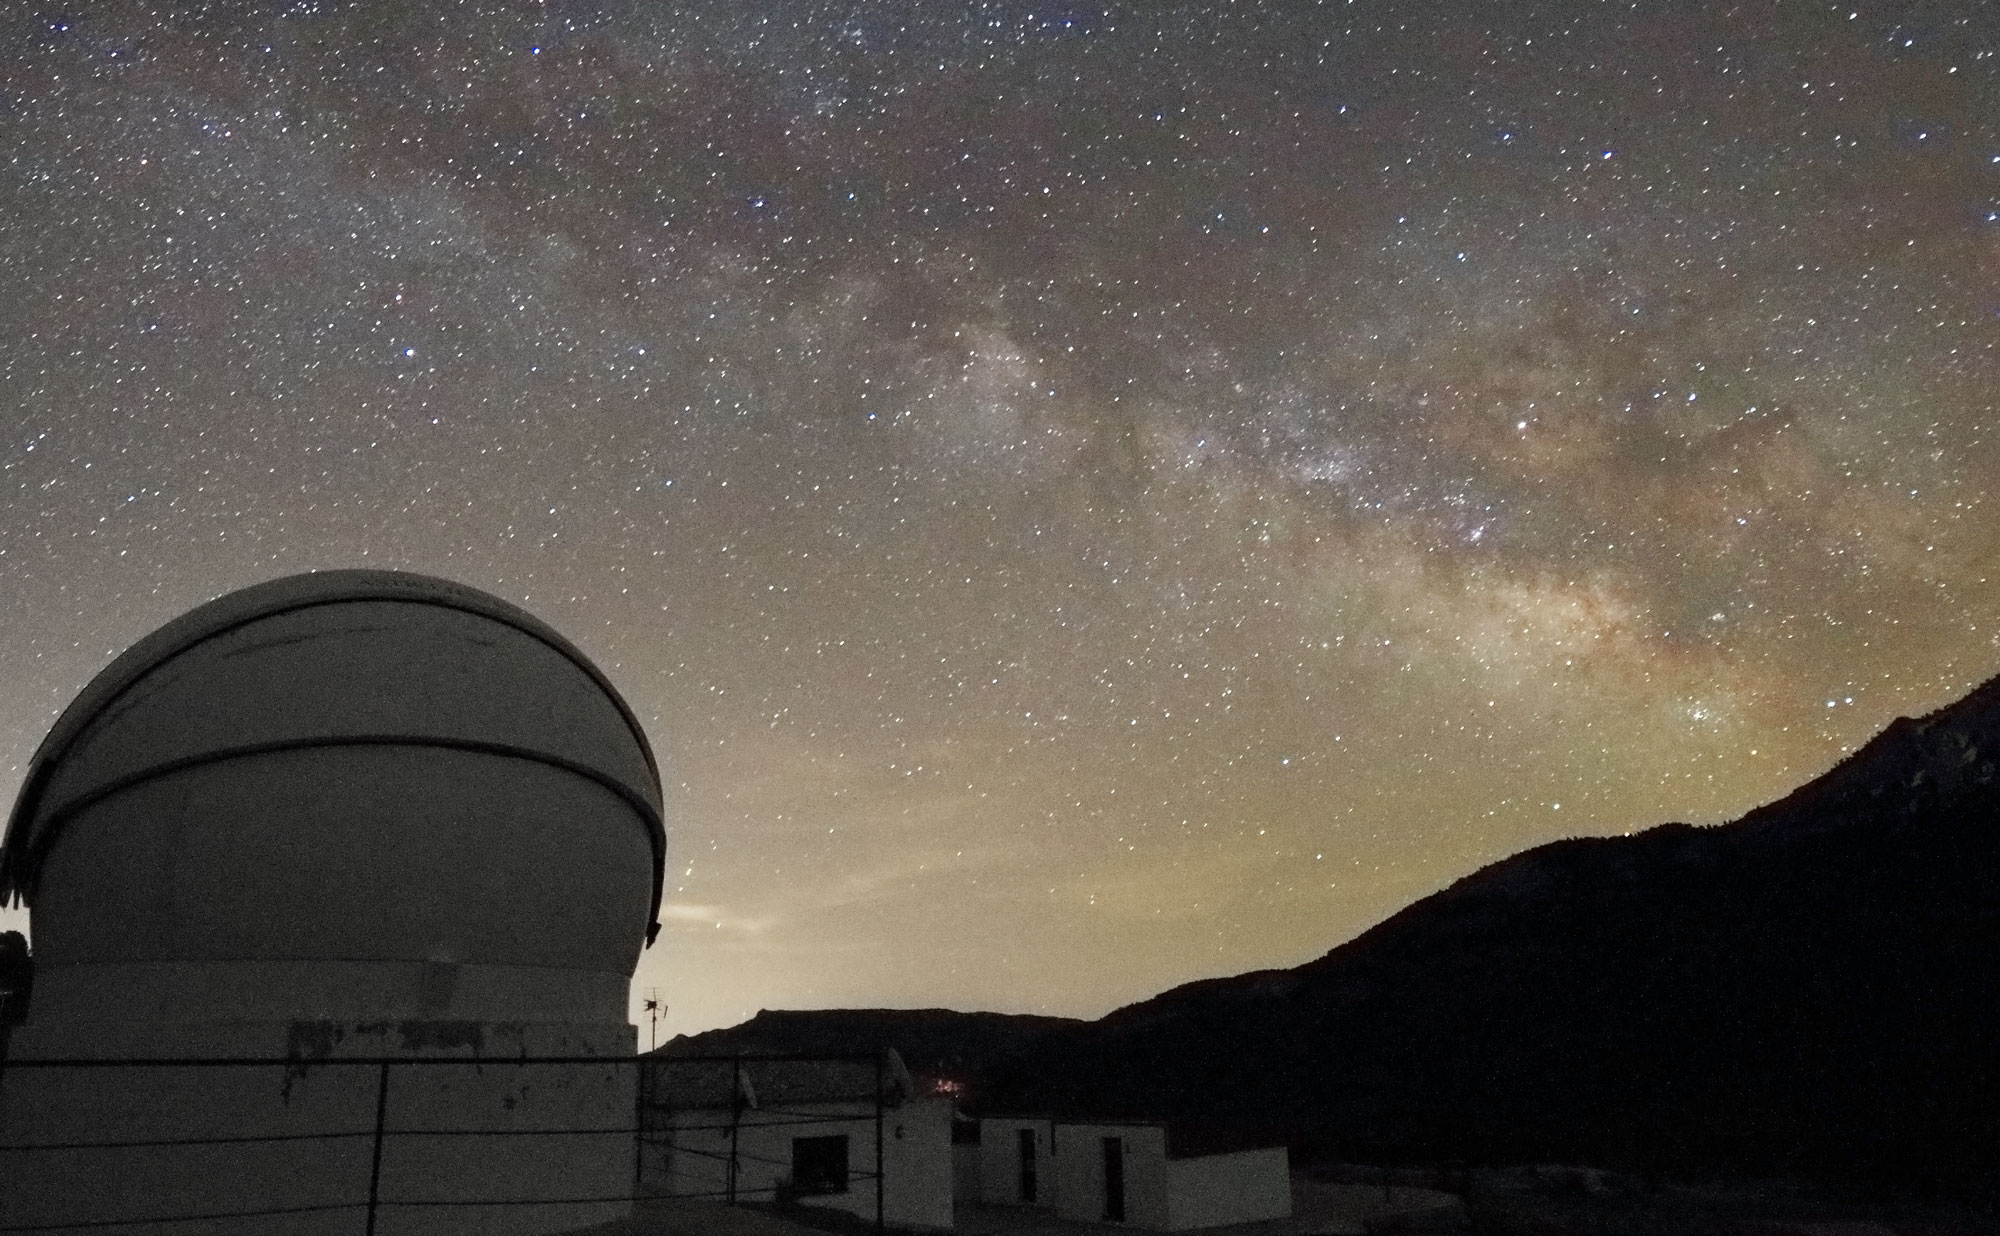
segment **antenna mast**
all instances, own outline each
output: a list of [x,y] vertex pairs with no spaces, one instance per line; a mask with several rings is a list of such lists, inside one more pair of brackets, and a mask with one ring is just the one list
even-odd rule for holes
[[667,1007],[660,999],[661,993],[659,988],[647,988],[643,1008],[648,1015],[651,1027],[650,1032],[650,1050],[657,1050],[657,1026],[659,1018],[666,1012]]

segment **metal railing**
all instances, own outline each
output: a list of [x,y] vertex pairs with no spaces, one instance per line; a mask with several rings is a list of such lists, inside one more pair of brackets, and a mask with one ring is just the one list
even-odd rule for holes
[[[847,1171],[845,1197],[872,1190],[874,1230],[886,1231],[883,1132],[889,1075],[881,1055],[725,1055],[668,1057],[498,1056],[50,1059],[0,1059],[0,1233],[104,1230],[353,1211],[355,1231],[374,1236],[381,1218],[392,1211],[526,1206],[579,1208],[666,1200],[783,1201],[793,1197],[790,1160],[769,1152],[768,1144],[806,1126],[871,1131],[873,1171]],[[47,1179],[47,1167],[67,1156],[95,1156],[93,1171],[149,1153],[206,1148],[219,1152],[366,1143],[366,1187],[329,1200],[295,1179],[268,1179],[266,1204],[107,1217],[48,1216],[48,1221],[17,1222],[19,1183]],[[417,1196],[390,1188],[384,1171],[419,1142],[431,1143],[430,1161],[471,1163],[435,1153],[439,1143],[518,1144],[523,1139],[629,1139],[633,1167],[628,1189],[577,1196]],[[442,1097],[438,1085],[412,1087],[412,1075],[437,1083],[446,1070],[470,1070],[482,1077],[503,1069],[525,1079],[529,1070],[606,1070],[634,1070],[629,1123],[574,1125],[511,1120],[514,1102]],[[844,1064],[847,1080],[872,1078],[866,1093],[823,1087],[753,1106],[746,1084],[760,1069]],[[172,1106],[173,1095],[231,1094],[242,1113],[276,1126],[265,1130],[201,1129],[201,1112]],[[324,1123],[294,1128],[293,1088],[323,1074],[353,1081],[316,1096]],[[248,1070],[279,1070],[276,1104],[224,1079]],[[147,1089],[144,1079],[178,1071],[165,1100],[117,1102]],[[73,1095],[82,1114],[23,1118],[22,1105],[66,1102]],[[689,1164],[713,1168],[715,1187],[689,1187]],[[419,1121],[395,1119],[393,1098],[430,1112]],[[343,1157],[314,1164],[336,1176],[358,1165]],[[683,1084],[705,1066],[717,1075],[707,1088]],[[697,1147],[703,1135],[726,1137],[727,1149]],[[27,1140],[21,1133],[62,1129],[58,1136]]]

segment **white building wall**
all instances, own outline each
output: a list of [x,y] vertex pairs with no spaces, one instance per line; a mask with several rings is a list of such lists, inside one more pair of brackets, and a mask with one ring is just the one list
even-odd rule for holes
[[[980,1164],[980,1197],[984,1203],[994,1205],[1025,1205],[1053,1209],[1056,1204],[1056,1186],[1054,1166],[1050,1160],[1054,1123],[1048,1119],[1004,1118],[981,1119]],[[1035,1140],[1036,1197],[1032,1200],[1022,1198],[1021,1179],[1020,1132],[1029,1129]]]
[[886,1221],[889,1226],[946,1231],[954,1226],[953,1167],[951,1135],[952,1101],[946,1096],[916,1098],[885,1114],[889,1138],[885,1141]]
[[[316,1059],[234,1066],[38,1066],[16,1055],[0,1073],[0,1148],[0,1194],[0,1229],[57,1231],[79,1222],[118,1223],[117,1232],[172,1236],[195,1229],[222,1236],[349,1236],[363,1227],[373,1168],[377,1102],[383,1101],[377,1236],[459,1233],[501,1236],[560,1231],[617,1218],[630,1209],[622,1203],[553,1204],[537,1198],[615,1197],[631,1192],[635,1169],[632,1124],[636,1097],[631,1026],[582,1040],[543,1028],[408,1022],[342,1026],[338,1050]],[[153,1057],[274,1055],[243,1050],[270,1028],[254,1023],[234,1037],[219,1025],[154,1046]],[[602,1064],[508,1065],[503,1056],[603,1054]],[[334,1063],[340,1056],[418,1056],[390,1066],[386,1094],[378,1065]],[[104,1142],[129,1143],[93,1149],[31,1150],[20,1147]],[[48,1036],[28,1036],[35,1057],[54,1057]],[[503,1134],[491,1137],[441,1136],[445,1130]],[[201,1216],[195,1223],[131,1222]],[[502,1059],[470,1059],[475,1046]],[[272,1140],[186,1144],[212,1138]],[[492,1204],[418,1206],[422,1201]]]
[[956,1201],[966,1203],[981,1203],[984,1199],[981,1152],[983,1146],[979,1143],[954,1143],[952,1147],[953,1165],[953,1194]]
[[1061,1123],[1055,1127],[1056,1207],[1062,1218],[1098,1224],[1106,1220],[1105,1137],[1120,1141],[1124,1167],[1124,1224],[1154,1230],[1164,1229],[1169,1221],[1165,1129],[1160,1125],[1086,1124]]
[[1167,1212],[1164,1229],[1179,1230],[1287,1218],[1292,1214],[1288,1151],[1281,1147],[1166,1160]]
[[1108,1218],[1104,1139],[1117,1138],[1123,1159],[1124,1225],[1148,1230],[1183,1230],[1288,1217],[1292,1213],[1288,1153],[1283,1147],[1177,1159],[1167,1158],[1166,1128],[1158,1124],[1079,1124],[1027,1118],[983,1118],[980,1144],[958,1148],[975,1154],[977,1199],[985,1204],[1020,1205],[1018,1132],[1029,1129],[1036,1136],[1038,1185],[1035,1206],[1054,1210],[1062,1219],[1101,1224]]
[[[788,1106],[784,1111],[745,1109],[733,1133],[727,1109],[675,1112],[669,1126],[642,1153],[641,1189],[647,1194],[729,1200],[732,1138],[736,1168],[734,1194],[740,1201],[772,1202],[792,1175],[794,1138],[842,1135],[848,1138],[849,1185],[845,1193],[800,1197],[801,1204],[840,1210],[872,1222],[876,1212],[876,1123],[872,1106],[858,1112],[853,1104]],[[952,1171],[949,1100],[920,1098],[883,1112],[882,1206],[887,1226],[939,1232],[953,1227]]]
[[844,1105],[794,1108],[782,1113],[747,1108],[733,1126],[727,1109],[675,1112],[659,1143],[642,1150],[642,1189],[645,1193],[723,1201],[773,1202],[792,1175],[794,1138],[843,1135],[848,1138],[850,1182],[847,1194],[811,1197],[813,1205],[825,1205],[874,1218],[874,1121],[872,1109],[863,1117]]
[[[727,1202],[732,1184],[729,1171],[733,1143],[728,1110],[711,1110],[685,1110],[653,1118],[640,1145],[639,1191],[642,1196],[666,1196]],[[744,1183],[739,1163],[738,1183]]]

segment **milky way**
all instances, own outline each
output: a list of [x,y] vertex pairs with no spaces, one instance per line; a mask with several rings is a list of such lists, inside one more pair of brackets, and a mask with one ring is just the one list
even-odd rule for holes
[[938,1004],[1093,1015],[1181,980],[1305,960],[1490,859],[1556,837],[1725,819],[1812,776],[1897,714],[1934,708],[2000,668],[2000,6],[1956,3],[1078,3],[350,4],[90,4],[0,17],[0,554],[8,794],[55,713],[117,650],[202,599],[315,566],[394,566],[450,576],[519,602],[577,640],[633,700],[668,770],[669,926],[634,985],[663,990],[676,1031],[733,1021],[761,1007]]

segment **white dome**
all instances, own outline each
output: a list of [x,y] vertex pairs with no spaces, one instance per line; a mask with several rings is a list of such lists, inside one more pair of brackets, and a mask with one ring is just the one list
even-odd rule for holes
[[568,642],[531,616],[487,594],[439,579],[393,572],[335,571],[272,580],[201,606],[135,645],[93,680],[57,723],[33,760],[0,854],[0,897],[16,896],[33,907],[37,981],[30,1024],[416,1019],[624,1025],[628,979],[658,914],[664,853],[659,776],[641,727],[603,675]]

